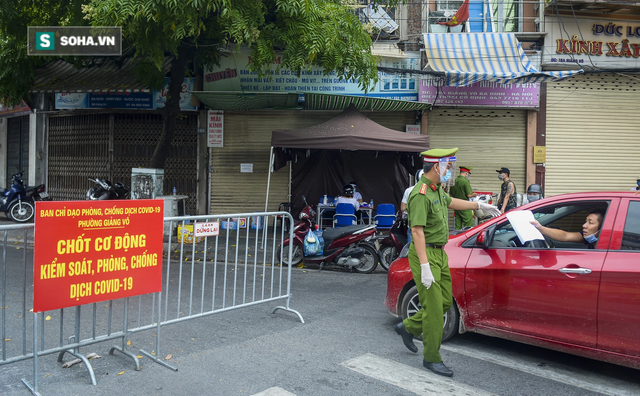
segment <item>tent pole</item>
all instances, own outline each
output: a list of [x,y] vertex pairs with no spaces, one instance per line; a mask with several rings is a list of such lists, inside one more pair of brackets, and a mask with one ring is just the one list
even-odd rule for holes
[[270,148],[270,153],[268,169],[268,178],[266,194],[265,205],[265,210],[263,211],[267,212],[268,210],[269,193],[270,187],[270,183],[271,175],[273,167],[273,147]]
[[[271,175],[273,167],[273,145],[270,149],[270,154],[268,168],[268,178],[266,194],[265,203],[265,212],[268,212],[268,207],[270,184]],[[264,225],[262,242],[261,243],[261,248],[264,249],[265,244],[267,235],[268,223],[268,217],[265,225]],[[276,221],[274,218],[274,228],[276,225]]]
[[292,163],[290,160],[289,163],[290,167],[289,172],[289,187],[288,202],[291,203],[292,203]]

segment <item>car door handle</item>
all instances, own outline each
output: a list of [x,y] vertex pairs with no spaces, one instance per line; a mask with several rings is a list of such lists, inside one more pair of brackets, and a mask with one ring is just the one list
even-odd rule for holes
[[559,269],[559,272],[567,274],[567,273],[576,274],[589,274],[593,271],[592,270],[587,268],[563,268]]

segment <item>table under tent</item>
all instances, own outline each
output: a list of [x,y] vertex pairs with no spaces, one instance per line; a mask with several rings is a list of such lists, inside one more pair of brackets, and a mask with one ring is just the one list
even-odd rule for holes
[[403,193],[409,184],[409,175],[421,168],[423,163],[419,153],[429,149],[429,136],[412,134],[390,129],[376,123],[357,110],[354,105],[350,105],[346,110],[330,120],[318,125],[301,129],[277,130],[272,132],[270,164],[272,164],[268,177],[267,196],[268,202],[271,173],[280,169],[291,162],[289,184],[290,203],[284,203],[295,217],[304,206],[303,195],[307,198],[308,204],[317,204],[324,195],[337,196],[342,192],[343,186],[351,181],[357,181],[357,191],[362,194],[365,203],[373,199],[375,207],[381,203],[392,203],[398,211]]

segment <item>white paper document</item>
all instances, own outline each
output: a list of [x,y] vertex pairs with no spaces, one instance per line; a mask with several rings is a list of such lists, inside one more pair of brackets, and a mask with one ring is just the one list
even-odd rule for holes
[[535,220],[532,211],[509,211],[506,215],[513,228],[523,245],[528,241],[537,240],[544,240],[544,236],[540,232],[531,222]]

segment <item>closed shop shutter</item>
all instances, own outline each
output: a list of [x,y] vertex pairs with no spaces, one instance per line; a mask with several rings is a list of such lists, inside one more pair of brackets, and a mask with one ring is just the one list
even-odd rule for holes
[[[148,168],[158,137],[162,131],[162,120],[160,115],[149,112],[134,113],[94,114],[90,113],[49,116],[48,143],[49,148],[48,165],[49,172],[47,190],[54,200],[82,200],[92,184],[88,179],[97,177],[131,186],[131,176],[132,168]],[[179,194],[188,196],[185,203],[185,214],[197,214],[197,114],[189,113],[177,121],[175,135],[166,161],[164,177],[164,195],[171,194],[174,185]],[[114,150],[109,150],[112,143]]]
[[630,191],[640,174],[640,113],[637,105],[640,100],[640,80],[636,77],[618,74],[600,73],[577,76],[555,83],[547,83],[546,162],[545,192],[547,196],[565,193],[585,191]]
[[[211,198],[210,213],[218,214],[263,211],[265,206],[268,164],[272,131],[280,129],[304,128],[322,123],[338,115],[339,111],[325,111],[266,110],[246,112],[224,112],[224,148],[210,148],[211,162]],[[289,175],[289,165],[272,174],[269,199],[269,211],[276,211],[280,203],[288,201]],[[415,124],[415,112],[381,112],[373,113],[363,112],[367,117],[386,127],[404,132],[406,124]],[[240,173],[240,164],[253,164],[253,173]]]
[[7,157],[6,188],[9,189],[12,184],[12,180],[11,175],[22,172],[23,181],[27,182],[29,173],[29,116],[16,117],[8,118],[7,141]]
[[[472,166],[473,170],[470,179],[472,188],[481,191],[500,192],[501,183],[495,170],[505,167],[509,168],[518,193],[523,193],[527,190],[525,185],[526,121],[526,111],[520,110],[495,110],[438,108],[428,113],[428,133],[430,137],[430,147],[435,148],[447,148],[458,147],[456,167],[463,165]],[[456,169],[457,176],[460,169]]]

